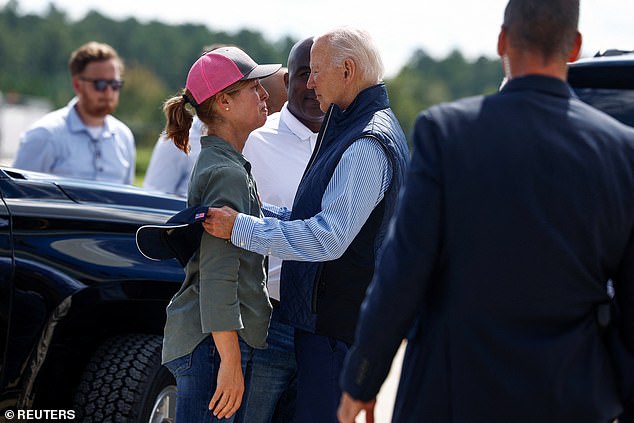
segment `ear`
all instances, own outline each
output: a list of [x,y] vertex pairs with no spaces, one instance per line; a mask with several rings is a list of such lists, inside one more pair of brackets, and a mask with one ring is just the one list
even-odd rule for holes
[[568,60],[569,62],[573,62],[577,60],[579,58],[581,50],[582,42],[582,36],[580,32],[577,32],[574,42],[569,54]]
[[349,58],[344,60],[343,65],[343,76],[345,81],[349,82],[353,80],[356,76],[356,65],[354,61]]
[[285,72],[283,76],[284,83],[286,90],[288,90],[289,84],[289,73],[287,72]]
[[498,36],[497,51],[497,52],[500,57],[504,56],[507,52],[507,36],[508,36],[506,27],[502,25]]
[[72,79],[72,85],[73,89],[76,94],[79,92],[79,86],[80,82],[78,78],[73,76]]
[[216,99],[215,99],[217,106],[223,109],[229,106],[232,97],[225,93],[221,93],[216,95]]

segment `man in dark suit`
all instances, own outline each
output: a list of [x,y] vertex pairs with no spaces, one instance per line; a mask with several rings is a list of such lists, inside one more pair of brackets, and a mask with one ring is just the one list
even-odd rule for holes
[[353,422],[361,408],[372,414],[375,397],[388,372],[393,356],[406,334],[408,341],[393,418],[394,422],[609,422],[622,411],[624,396],[616,379],[624,379],[613,363],[603,338],[611,299],[605,286],[610,278],[614,284],[614,301],[623,314],[611,320],[626,350],[634,350],[634,130],[577,100],[566,83],[567,62],[577,59],[582,39],[577,30],[579,0],[511,0],[507,6],[497,46],[508,81],[499,93],[432,107],[418,118],[413,136],[414,152],[397,212],[362,308],[354,346],[350,349],[342,377],[343,394],[338,415],[341,423]]

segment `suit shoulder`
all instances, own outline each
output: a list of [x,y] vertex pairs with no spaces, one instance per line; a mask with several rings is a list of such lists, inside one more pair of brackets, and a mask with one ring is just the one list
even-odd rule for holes
[[426,115],[432,118],[443,118],[447,117],[456,118],[460,116],[468,117],[469,116],[477,116],[486,97],[484,96],[472,96],[449,102],[439,103],[422,112],[421,115]]
[[421,122],[433,122],[437,125],[443,126],[449,123],[455,124],[464,121],[470,121],[478,117],[482,108],[484,101],[487,97],[483,96],[473,96],[450,102],[439,103],[421,112],[417,119],[417,124]]
[[618,135],[629,142],[634,142],[634,127],[628,125],[620,121],[606,112],[586,103],[579,99],[573,99],[571,102],[571,113],[577,120],[576,124],[585,130],[594,129],[595,131],[608,133],[618,137]]

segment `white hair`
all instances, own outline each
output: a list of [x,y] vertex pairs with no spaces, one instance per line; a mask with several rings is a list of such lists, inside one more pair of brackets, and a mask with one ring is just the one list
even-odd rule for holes
[[347,59],[352,59],[360,71],[361,79],[368,84],[374,85],[382,81],[384,74],[384,66],[379,51],[370,34],[365,30],[350,27],[346,26],[342,26],[331,30],[315,38],[326,40],[332,49],[333,53],[332,59],[335,64],[340,65]]

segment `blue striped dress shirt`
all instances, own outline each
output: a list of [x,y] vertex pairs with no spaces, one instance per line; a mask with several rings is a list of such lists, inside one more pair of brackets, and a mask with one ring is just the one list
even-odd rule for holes
[[353,143],[343,154],[324,193],[321,212],[309,219],[289,221],[291,210],[267,204],[263,205],[264,219],[238,213],[232,232],[231,242],[235,245],[250,251],[278,257],[284,260],[309,261],[317,262],[334,260],[341,257],[361,229],[375,207],[381,201],[391,182],[392,172],[388,157],[377,140],[370,138],[361,138]]

